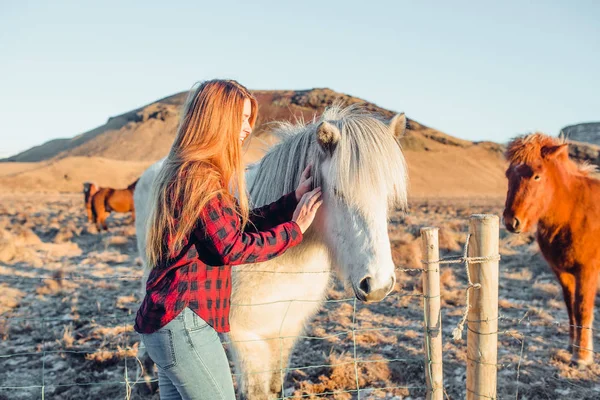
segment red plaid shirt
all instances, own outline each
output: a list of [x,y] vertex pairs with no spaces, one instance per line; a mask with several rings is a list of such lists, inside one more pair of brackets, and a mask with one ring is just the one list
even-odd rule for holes
[[241,231],[241,223],[231,204],[221,196],[216,196],[205,206],[200,215],[198,224],[179,254],[172,255],[168,261],[157,266],[151,271],[146,286],[146,295],[137,313],[134,329],[140,333],[153,333],[173,320],[187,306],[218,332],[228,332],[231,288],[231,266],[235,265],[267,261],[283,253],[289,248],[302,241],[302,233],[298,225],[291,221],[297,202],[293,192],[273,203],[251,211],[250,223],[245,231]]

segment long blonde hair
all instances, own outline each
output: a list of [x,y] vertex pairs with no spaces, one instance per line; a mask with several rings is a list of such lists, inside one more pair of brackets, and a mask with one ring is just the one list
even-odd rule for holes
[[249,209],[241,152],[240,135],[244,102],[248,98],[252,106],[249,123],[253,128],[257,117],[257,101],[244,86],[233,80],[213,80],[204,82],[190,92],[184,108],[177,134],[170,151],[155,181],[152,212],[149,219],[146,253],[149,265],[156,266],[172,252],[179,253],[195,227],[202,209],[212,197],[220,194],[235,204],[234,193],[237,194],[237,211],[242,221],[242,229],[248,221]]

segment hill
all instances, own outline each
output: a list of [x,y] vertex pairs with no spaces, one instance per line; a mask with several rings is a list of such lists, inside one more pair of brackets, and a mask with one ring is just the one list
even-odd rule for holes
[[[56,139],[11,157],[0,164],[0,188],[9,191],[81,191],[81,182],[90,181],[114,187],[124,187],[151,163],[166,154],[174,137],[181,108],[188,92],[182,92],[108,119],[106,124],[69,139]],[[422,197],[433,196],[437,197],[502,196],[505,190],[504,186],[502,146],[491,142],[476,143],[456,138],[408,118],[409,126],[402,145],[408,161],[411,180],[411,195]],[[364,100],[328,89],[314,89],[297,91],[254,91],[260,106],[258,123],[245,156],[247,163],[259,159],[276,140],[269,134],[270,121],[283,120],[311,119],[322,112],[326,106],[336,102],[348,105],[358,103],[385,118],[390,118],[396,113]]]
[[[174,137],[178,122],[180,111],[188,92],[182,92],[109,119],[106,124],[69,139],[56,139],[3,160],[14,162],[36,162],[69,157],[98,157],[128,161],[151,161],[159,159],[166,154]],[[377,113],[389,119],[396,113],[359,98],[339,93],[329,89],[313,89],[300,91],[254,91],[260,109],[255,136],[269,143],[268,132],[270,121],[281,120],[311,119],[322,112],[326,107],[334,102],[340,102],[347,105],[361,103],[369,110]],[[409,131],[404,141],[404,147],[417,150],[429,150],[440,146],[438,144],[462,147],[471,146],[471,142],[458,139],[409,119]]]
[[86,181],[93,181],[100,185],[118,188],[123,188],[136,179],[152,163],[147,161],[122,161],[97,157],[69,157],[66,158],[35,163],[0,163],[0,190],[4,193],[33,192],[80,192],[82,188],[82,183]]

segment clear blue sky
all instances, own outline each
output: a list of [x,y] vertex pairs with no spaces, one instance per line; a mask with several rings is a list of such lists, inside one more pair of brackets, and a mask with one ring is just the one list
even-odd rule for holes
[[600,1],[476,1],[296,1],[118,1],[70,1],[44,2],[0,0],[0,156],[7,156],[57,137],[71,137],[105,123],[107,118],[188,88],[196,81],[216,77],[234,78],[252,89],[303,89],[325,87],[363,98],[390,109],[406,112],[409,117],[461,138],[504,142],[514,135],[538,129],[554,135],[566,124],[600,120]]

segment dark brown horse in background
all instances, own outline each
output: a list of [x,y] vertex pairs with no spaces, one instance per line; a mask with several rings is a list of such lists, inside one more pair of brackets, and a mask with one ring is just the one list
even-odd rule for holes
[[594,305],[600,268],[600,181],[588,175],[594,169],[584,165],[579,165],[569,159],[568,146],[561,140],[537,133],[528,136],[517,138],[510,143],[506,152],[506,157],[510,164],[506,172],[508,180],[508,191],[504,213],[504,219],[507,230],[517,233],[525,232],[537,226],[537,240],[544,257],[548,262],[561,284],[570,322],[570,345],[573,362],[583,366],[593,363],[593,331]]
[[91,182],[84,182],[83,184],[84,204],[86,209],[88,220],[90,223],[94,221],[92,211],[92,200],[93,196],[97,193],[99,189],[97,185]]
[[92,198],[92,215],[93,221],[99,229],[107,230],[106,219],[112,211],[121,213],[132,212],[132,218],[135,222],[135,215],[133,194],[139,178],[125,189],[101,188],[97,192]]

